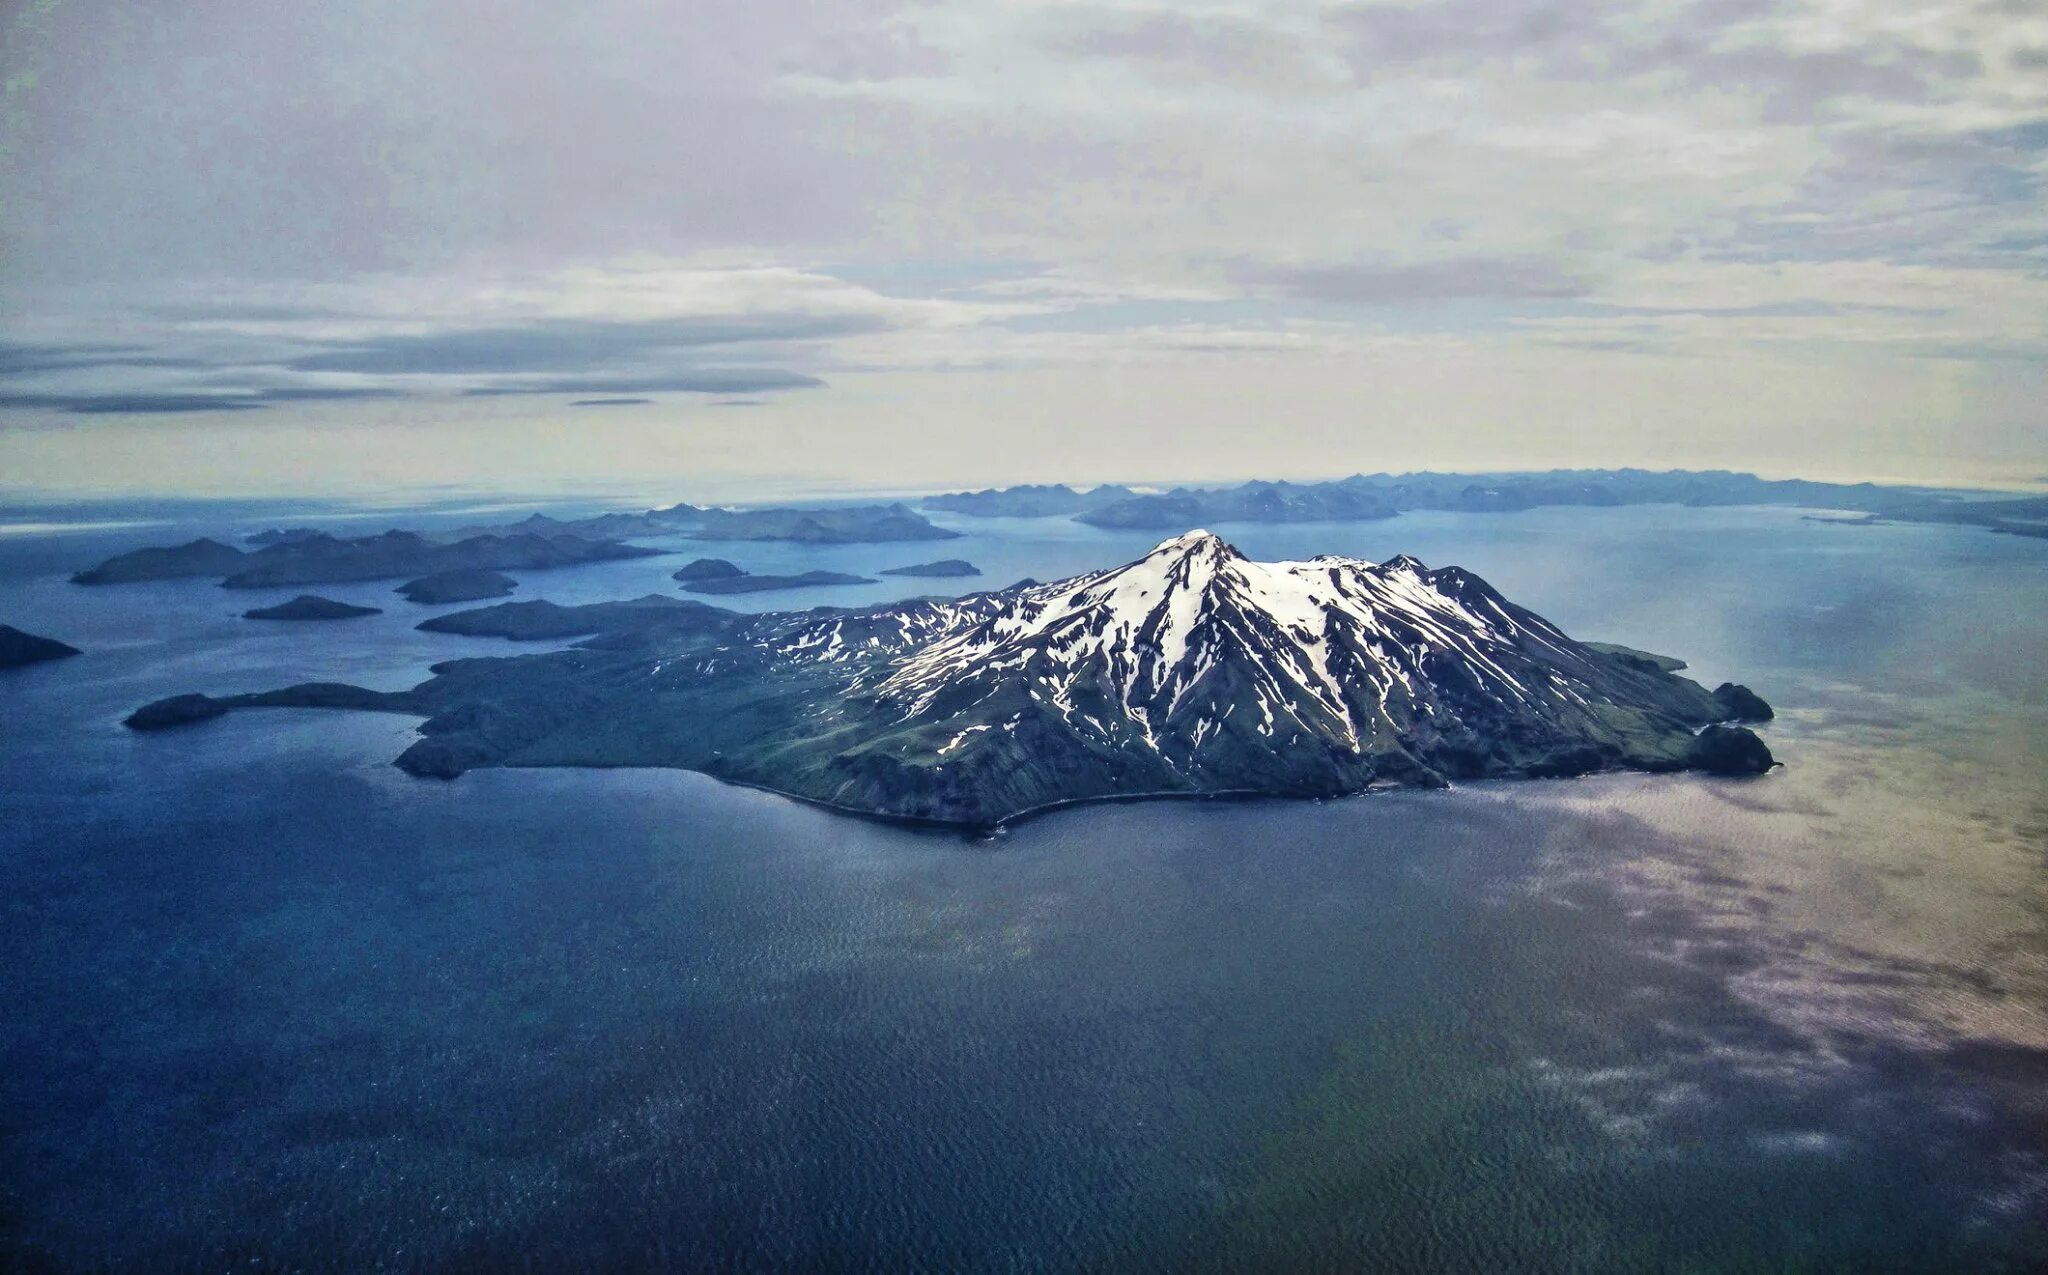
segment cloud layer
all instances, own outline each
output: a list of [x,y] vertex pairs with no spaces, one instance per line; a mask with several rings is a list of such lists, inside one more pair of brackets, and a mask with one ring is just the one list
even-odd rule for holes
[[[1769,464],[1784,430],[1826,428],[1851,449],[1873,376],[1895,386],[1893,414],[1867,423],[1910,456],[1935,448],[2042,472],[2048,419],[2024,406],[2048,351],[2048,14],[2020,0],[1946,0],[1906,7],[1813,0],[1647,0],[1600,6],[1543,2],[852,0],[496,0],[489,13],[387,0],[286,10],[248,0],[69,0],[5,18],[6,110],[0,116],[0,414],[16,433],[65,415],[174,414],[181,427],[414,402],[424,449],[441,405],[491,398],[566,407],[566,396],[800,395],[818,419],[849,412],[892,455],[894,422],[946,405],[964,430],[988,429],[991,480],[1022,428],[1120,428],[1169,446],[1193,385],[1229,400],[1382,403],[1387,366],[1437,368],[1435,428],[1406,459],[1421,464],[1513,450],[1502,397],[1591,420],[1590,384],[1643,386],[1606,447],[1616,462],[1675,456],[1702,427],[1659,423],[1655,386],[1684,396],[1710,366],[1744,389],[1752,455],[1727,404],[1728,464]],[[1110,366],[1134,389],[1098,420],[1067,424],[1027,401]]]

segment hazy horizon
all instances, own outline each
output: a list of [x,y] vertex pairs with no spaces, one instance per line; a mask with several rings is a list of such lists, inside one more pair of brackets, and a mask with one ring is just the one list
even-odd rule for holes
[[[481,482],[406,486],[398,485],[163,490],[158,488],[40,488],[0,485],[0,511],[27,512],[56,508],[88,509],[159,505],[170,507],[238,504],[330,506],[361,512],[325,515],[374,518],[380,510],[492,513],[553,508],[635,510],[679,503],[739,507],[800,503],[839,504],[921,499],[957,492],[1031,485],[1065,485],[1084,491],[1106,485],[1124,486],[1143,496],[1177,489],[1225,488],[1256,481],[1314,484],[1336,481],[1368,471],[1354,470],[1343,473],[1248,473],[1184,479],[1155,479],[1121,476],[1082,481],[1063,476],[925,484],[808,482],[782,475],[734,475],[598,480],[586,485],[548,488]],[[1843,476],[1823,479],[1802,472],[1763,472],[1732,468],[1768,480],[1798,480],[1993,494],[2032,494],[2048,487],[2048,476],[2029,479],[1935,482],[1886,477]],[[1633,469],[1659,473],[1685,468],[1617,465],[1562,468],[1410,469],[1379,471],[1395,475],[1442,473],[1478,478]],[[39,527],[39,523],[4,523],[0,534]]]

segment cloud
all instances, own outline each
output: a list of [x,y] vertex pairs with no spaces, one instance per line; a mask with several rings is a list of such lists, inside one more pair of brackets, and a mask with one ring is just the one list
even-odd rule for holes
[[807,340],[877,331],[889,326],[878,316],[767,316],[696,317],[638,322],[552,321],[523,325],[383,336],[288,360],[286,366],[296,371],[395,374],[529,373],[583,369],[675,351],[712,346]]
[[51,409],[79,415],[142,414],[177,414],[257,410],[264,406],[261,400],[245,395],[171,394],[77,395],[0,392],[0,407]]
[[[1934,0],[1908,9],[1820,0],[1187,0],[583,0],[501,0],[490,23],[400,0],[282,7],[238,0],[140,8],[117,0],[66,0],[9,50],[9,111],[0,113],[0,389],[10,410],[85,411],[106,400],[273,407],[273,421],[362,413],[428,435],[431,419],[510,421],[556,394],[718,393],[719,376],[751,377],[741,394],[829,382],[833,413],[866,412],[882,441],[852,461],[893,462],[940,416],[975,440],[1005,414],[1050,423],[1054,383],[1116,375],[1065,400],[1065,411],[1171,437],[1180,409],[1118,388],[1199,371],[1203,385],[1274,377],[1272,395],[1314,397],[1339,364],[1382,366],[1421,350],[1416,375],[1466,359],[1442,395],[1483,397],[1487,368],[1521,369],[1560,422],[1584,419],[1582,355],[1628,365],[1646,404],[1679,359],[1742,377],[1757,440],[1891,410],[1955,418],[1943,448],[2034,449],[2015,366],[2032,349],[2048,364],[2047,18],[2024,0]],[[1921,398],[1897,383],[1873,397],[1871,366],[1933,349],[1979,359]],[[1695,445],[1676,412],[1635,412],[1618,448]],[[1469,415],[1480,435],[1502,428],[1490,402]],[[376,412],[369,401],[400,396],[420,411]],[[1862,434],[1843,432],[1835,452],[1860,455]]]
[[281,402],[341,401],[396,398],[401,396],[399,391],[387,387],[365,386],[350,387],[306,385],[267,388],[258,392],[258,396],[267,400]]
[[[1072,304],[1045,298],[901,298],[819,272],[782,267],[695,265],[642,259],[529,274],[381,277],[340,284],[219,288],[197,299],[181,284],[160,296],[117,297],[118,321],[108,311],[24,305],[18,325],[32,313],[44,335],[0,342],[0,379],[8,406],[86,412],[101,400],[136,403],[134,410],[243,410],[266,403],[364,400],[439,395],[750,393],[823,386],[822,379],[790,364],[827,364],[836,343],[903,332],[936,332]],[[89,333],[114,321],[128,339],[118,342],[52,334]]]
[[568,405],[574,407],[607,407],[652,404],[654,400],[642,397],[612,397],[610,398],[588,398],[574,400]]
[[1766,118],[1798,123],[1847,98],[1926,104],[1984,71],[1985,58],[1970,46],[1920,44],[1911,29],[1874,23],[1866,29],[1842,28],[1823,9],[1773,0],[1703,0],[1670,6],[1590,6],[1546,0],[1442,0],[1432,4],[1376,3],[1342,6],[1330,22],[1348,41],[1347,56],[1361,77],[1368,80],[1419,65],[1471,66],[1476,58],[1505,59],[1527,74],[1565,82],[1619,84],[1642,77],[1669,77],[1695,90],[1739,90],[1757,95]]
[[0,342],[0,377],[56,371],[113,367],[151,367],[164,368],[201,366],[198,361],[149,354],[143,347],[123,344],[85,343],[69,345],[37,345]]
[[1362,79],[1368,79],[1411,64],[1449,60],[1466,65],[1479,58],[1536,57],[1554,73],[1580,65],[1583,51],[1609,42],[1607,20],[1598,8],[1544,0],[1452,0],[1433,4],[1378,3],[1342,5],[1333,10],[1329,26],[1348,41],[1346,58]]
[[1408,264],[1317,263],[1313,264],[1247,263],[1233,271],[1236,278],[1249,285],[1299,300],[1354,305],[1408,305],[1467,300],[1548,300],[1585,297],[1592,291],[1590,283],[1559,264],[1539,259],[1499,259],[1474,257]]
[[1657,306],[1586,303],[1578,307],[1579,312],[1594,315],[1654,318],[1681,316],[1735,318],[1829,318],[1861,314],[1894,315],[1922,318],[1938,318],[1948,314],[1947,310],[1936,307],[1833,302],[1814,299],[1796,299],[1733,305]]
[[1226,13],[1138,12],[1105,7],[1067,6],[1049,11],[1044,46],[1078,57],[1120,60],[1134,65],[1143,73],[1176,75],[1206,83],[1286,95],[1329,92],[1340,86],[1311,41],[1268,21]]
[[777,368],[707,368],[694,371],[642,377],[615,377],[600,375],[557,378],[475,387],[462,391],[466,396],[477,397],[536,394],[638,394],[668,392],[724,394],[824,387],[824,380]]

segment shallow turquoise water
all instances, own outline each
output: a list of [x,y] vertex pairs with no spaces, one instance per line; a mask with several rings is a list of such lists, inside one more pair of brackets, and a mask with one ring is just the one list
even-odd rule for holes
[[[1780,510],[1625,509],[1412,517],[1351,527],[1217,528],[1261,558],[1343,551],[1463,563],[1573,632],[1686,656],[1704,681],[1746,680],[1783,710],[1769,737],[1787,768],[1759,782],[1626,776],[1305,803],[1158,804],[1065,811],[985,842],[851,821],[685,773],[490,771],[449,784],[411,780],[386,765],[411,737],[408,719],[276,711],[145,737],[117,726],[127,709],[174,691],[253,689],[316,676],[403,687],[437,658],[532,648],[413,632],[419,609],[373,584],[319,590],[388,614],[338,625],[255,626],[234,615],[293,592],[228,593],[194,581],[84,590],[55,574],[162,529],[0,541],[0,619],[89,650],[0,680],[0,998],[0,1256],[67,1267],[797,1266],[894,1269],[1401,1267],[1467,1269],[2028,1268],[2048,1240],[2048,792],[2048,554],[2040,543],[1955,528],[1821,526]],[[970,557],[992,585],[1112,564],[1152,544],[1063,522],[956,523],[976,534],[939,547],[704,546],[752,569],[866,570],[938,556]],[[667,589],[675,559],[522,576],[522,595],[580,602]],[[903,582],[802,597],[850,603],[953,582]]]

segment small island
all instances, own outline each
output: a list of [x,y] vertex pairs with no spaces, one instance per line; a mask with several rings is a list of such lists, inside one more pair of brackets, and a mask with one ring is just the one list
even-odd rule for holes
[[692,582],[738,578],[747,574],[744,570],[728,560],[715,558],[699,558],[672,573],[672,578],[680,582]]
[[380,608],[354,605],[315,595],[299,595],[286,602],[269,607],[252,609],[243,613],[244,618],[256,620],[285,621],[316,621],[358,618],[382,613]]
[[248,553],[208,538],[169,548],[145,548],[120,555],[71,577],[75,583],[97,585],[180,578],[217,577],[227,588],[262,588],[426,576],[446,572],[552,568],[657,555],[661,550],[573,534],[545,534],[532,530],[511,534],[480,533],[449,541],[397,529],[372,536],[338,538],[310,529],[298,528],[260,533],[249,539],[262,547]]
[[20,667],[79,655],[82,651],[63,642],[29,633],[0,623],[0,669]]
[[981,572],[974,564],[963,559],[944,559],[935,561],[881,570],[879,574],[885,576],[925,578],[954,578],[979,576]]
[[238,549],[215,540],[203,538],[177,546],[144,548],[118,555],[94,567],[75,573],[71,578],[74,583],[92,585],[112,584],[197,577],[224,577],[239,569],[248,556]]
[[508,595],[518,587],[514,580],[495,571],[472,569],[459,569],[436,573],[412,580],[394,590],[412,602],[424,604],[444,604],[488,599]]
[[652,594],[631,600],[568,606],[542,600],[509,603],[434,617],[414,626],[422,631],[526,641],[541,641],[600,634],[621,635],[659,628],[722,631],[741,618],[738,614],[691,600]]
[[728,595],[829,586],[840,586],[879,583],[875,579],[837,572],[816,570],[793,574],[746,574],[682,580],[682,588],[691,592],[716,595]]

